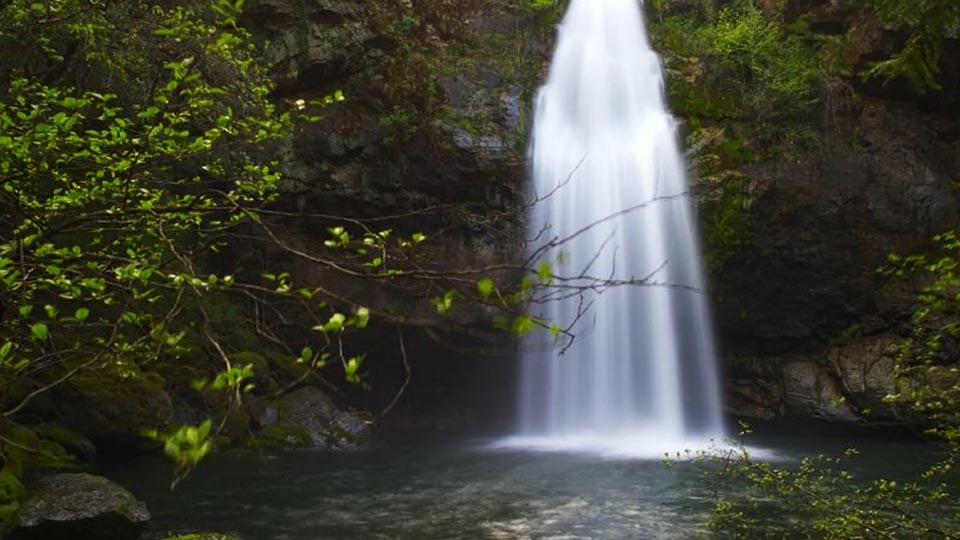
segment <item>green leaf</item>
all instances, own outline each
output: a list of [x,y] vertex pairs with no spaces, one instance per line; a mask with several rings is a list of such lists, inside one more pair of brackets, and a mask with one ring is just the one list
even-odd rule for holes
[[90,313],[89,309],[81,307],[77,309],[74,316],[77,320],[82,322],[87,319]]
[[494,284],[492,279],[488,278],[484,278],[477,282],[477,288],[478,292],[482,297],[487,298],[492,294],[494,288]]
[[532,331],[534,324],[534,320],[532,316],[526,314],[518,316],[514,319],[511,328],[512,333],[517,337],[522,337]]
[[552,281],[552,273],[553,275],[552,265],[547,261],[541,261],[537,268],[537,274],[541,282],[548,283]]
[[48,336],[48,328],[46,324],[42,323],[37,323],[31,326],[31,332],[34,337],[39,340],[45,340]]
[[6,359],[9,355],[12,349],[13,343],[11,342],[7,342],[2,346],[0,346],[0,360]]
[[445,292],[443,296],[433,298],[432,302],[440,314],[446,314],[452,309],[454,300],[456,296],[456,290],[451,289]]
[[555,339],[559,336],[561,330],[559,324],[555,323],[551,323],[550,328],[549,326],[549,331],[552,337]]
[[20,307],[18,311],[21,317],[25,318],[29,316],[32,311],[33,307],[32,305],[25,305]]
[[340,313],[336,313],[323,325],[319,325],[313,328],[325,333],[338,332],[342,330],[347,317]]
[[366,328],[369,322],[370,316],[370,310],[366,307],[358,307],[356,313],[356,328]]
[[364,359],[364,356],[357,356],[349,359],[344,366],[345,374],[345,378],[347,381],[355,384],[360,382],[360,378],[358,373]]

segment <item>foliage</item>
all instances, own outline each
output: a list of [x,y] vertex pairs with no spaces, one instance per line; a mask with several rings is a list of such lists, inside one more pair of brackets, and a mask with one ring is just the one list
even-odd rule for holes
[[695,121],[695,128],[720,122],[749,122],[751,129],[750,138],[765,145],[783,139],[791,122],[804,121],[818,100],[815,83],[818,76],[818,58],[815,52],[799,38],[786,33],[777,21],[768,19],[752,2],[739,1],[722,8],[714,20],[702,20],[689,16],[674,16],[666,18],[663,25],[654,29],[656,38],[666,52],[670,77],[670,93],[680,114]]
[[[110,381],[142,376],[141,368],[178,361],[199,351],[220,361],[209,387],[230,396],[232,412],[251,385],[252,367],[230,363],[231,348],[221,337],[237,331],[235,317],[224,317],[214,309],[229,297],[262,302],[266,294],[288,299],[298,294],[287,279],[275,287],[264,287],[260,278],[235,274],[236,268],[217,271],[218,252],[264,223],[260,213],[276,196],[280,175],[266,154],[289,135],[296,119],[315,120],[313,110],[343,100],[339,93],[317,102],[297,102],[285,113],[271,100],[272,85],[260,64],[249,34],[235,24],[243,1],[196,2],[168,8],[158,3],[95,3],[73,0],[40,3],[13,1],[0,6],[0,48],[9,51],[29,42],[22,56],[3,64],[9,76],[0,87],[0,171],[4,176],[0,204],[0,415],[11,419],[27,409],[35,398],[82,374],[112,374]],[[224,426],[225,418],[213,433],[208,425],[182,427],[159,437],[178,465],[178,478],[209,451],[209,440]],[[310,312],[321,318],[327,305],[314,300]],[[115,38],[133,50],[107,44]],[[355,368],[346,379],[360,382]],[[27,392],[10,390],[27,382]],[[313,296],[298,296],[301,305]],[[1,436],[4,447],[13,442]]]
[[176,465],[174,476],[171,487],[175,487],[181,481],[213,450],[213,443],[212,420],[204,420],[199,426],[181,426],[170,434],[161,434],[156,431],[148,431],[147,436],[164,442],[164,452]]
[[956,362],[956,355],[960,347],[960,276],[960,231],[951,230],[934,237],[939,249],[931,254],[903,257],[891,256],[888,272],[897,277],[909,275],[927,276],[930,281],[919,293],[918,306],[913,315],[912,335],[902,343],[898,351],[897,378],[901,381],[900,393],[890,398],[907,404],[931,423],[930,432],[948,442],[954,452],[960,449],[960,369]]
[[710,461],[723,467],[708,474],[727,485],[715,506],[709,525],[714,537],[736,539],[823,539],[836,540],[885,538],[890,539],[957,538],[960,532],[951,516],[950,469],[945,463],[926,470],[914,480],[899,481],[852,474],[849,468],[858,452],[849,449],[840,459],[821,455],[802,459],[795,467],[784,468],[751,459],[748,451],[742,449],[712,457]]
[[762,116],[778,112],[785,115],[806,111],[816,101],[816,93],[813,84],[817,75],[817,57],[797,39],[786,35],[777,22],[766,19],[761,11],[751,2],[741,2],[733,7],[724,7],[719,13],[715,26],[705,31],[713,43],[713,50],[719,63],[732,71],[737,79],[749,92],[745,97]]
[[886,82],[898,77],[904,78],[916,92],[923,93],[930,89],[941,89],[938,78],[945,39],[960,26],[960,4],[954,0],[869,0],[868,6],[886,22],[897,24],[906,30],[908,36],[902,48],[888,59],[874,64],[863,74],[867,78],[878,78]]

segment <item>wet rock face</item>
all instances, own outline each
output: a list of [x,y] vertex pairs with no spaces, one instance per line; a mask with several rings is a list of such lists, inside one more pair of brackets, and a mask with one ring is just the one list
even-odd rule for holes
[[246,3],[244,21],[264,47],[281,98],[315,100],[342,89],[347,100],[325,109],[322,122],[304,126],[283,152],[285,204],[299,208],[350,215],[386,213],[434,203],[477,204],[496,212],[518,203],[525,174],[524,157],[532,94],[538,82],[541,58],[549,53],[552,29],[493,5],[480,12],[462,15],[468,19],[462,37],[440,37],[423,28],[407,35],[390,29],[401,21],[385,21],[383,10],[397,6],[378,0],[260,0]]
[[258,435],[258,441],[262,444],[273,446],[307,447],[328,450],[346,450],[360,448],[368,442],[370,435],[370,429],[366,422],[356,413],[339,410],[324,393],[314,387],[306,387],[283,396],[273,403],[266,406],[260,415],[260,424],[265,428]]
[[35,491],[23,502],[17,518],[17,524],[10,533],[9,540],[137,540],[150,520],[150,514],[145,504],[137,499],[127,490],[105,478],[86,474],[59,474],[43,479]]
[[731,370],[727,387],[729,413],[744,417],[768,419],[778,416],[790,416],[840,422],[899,422],[906,419],[894,405],[883,400],[886,396],[897,391],[894,378],[895,356],[894,346],[900,341],[897,336],[879,335],[859,338],[847,344],[834,347],[822,353],[798,354],[772,360],[768,358],[739,359]]
[[298,90],[302,91],[324,86],[350,75],[362,66],[366,56],[373,48],[370,44],[377,36],[371,21],[370,2],[362,0],[257,0],[246,4],[244,19],[249,25],[259,29],[264,41],[264,58],[272,67],[273,77],[282,93]]
[[886,278],[878,272],[890,253],[910,254],[927,248],[935,234],[960,223],[958,199],[954,184],[960,173],[955,157],[958,148],[949,135],[960,123],[905,106],[870,98],[854,98],[835,125],[823,136],[832,138],[820,155],[796,161],[786,160],[755,166],[749,172],[755,237],[712,278],[718,293],[718,318],[728,346],[741,351],[777,353],[824,344],[856,322],[863,325],[866,334],[878,332],[897,324],[907,315],[882,294]]
[[[342,89],[347,99],[322,110],[322,122],[300,126],[294,139],[277,154],[284,174],[278,206],[293,213],[364,217],[409,214],[425,208],[438,209],[384,225],[403,233],[424,232],[430,239],[417,249],[429,254],[431,263],[456,268],[491,266],[511,261],[521,252],[525,156],[533,97],[554,38],[553,24],[493,2],[483,2],[480,12],[463,14],[466,30],[452,37],[423,24],[408,36],[389,29],[412,24],[397,17],[383,21],[381,9],[397,10],[406,3],[389,0],[247,0],[244,23],[264,45],[281,101],[316,100]],[[423,298],[436,295],[413,293],[400,297],[301,260],[290,263],[297,283],[319,282],[359,299],[374,310],[381,304],[437,313]],[[448,354],[432,341],[421,349],[411,343],[410,356],[414,372],[432,370],[433,363],[444,366],[436,384],[423,386],[423,392],[432,394],[443,388],[453,402],[468,394],[458,384],[492,379],[484,362],[442,362]],[[485,400],[438,408],[433,397],[417,416],[437,415],[436,424],[447,424],[452,410],[485,411],[474,416],[495,416],[501,381],[496,388],[481,392]],[[330,221],[307,216],[283,223],[292,240],[316,247],[329,237]],[[382,408],[404,375],[394,344],[387,353],[401,369],[398,379],[385,367],[388,379],[375,386],[380,394],[371,408]],[[417,401],[421,388],[415,384],[397,409],[400,416],[405,403]],[[284,439],[301,440],[298,434],[273,430]],[[498,346],[510,353],[511,344],[503,341],[484,346]],[[282,254],[275,254],[280,266],[291,261]],[[489,315],[478,323],[491,328]]]

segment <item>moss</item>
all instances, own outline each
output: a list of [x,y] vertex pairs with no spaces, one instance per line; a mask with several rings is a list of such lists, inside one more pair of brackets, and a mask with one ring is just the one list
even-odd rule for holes
[[312,439],[306,429],[287,426],[272,426],[257,434],[257,437],[251,442],[255,446],[265,448],[306,447],[312,445]]
[[19,501],[6,504],[0,504],[0,533],[12,526],[20,507]]
[[176,358],[159,364],[150,368],[164,379],[166,387],[176,393],[189,393],[194,391],[193,385],[196,381],[207,379],[210,368],[214,363],[203,350],[195,349],[181,354]]
[[2,431],[4,438],[3,450],[6,460],[4,470],[20,478],[33,460],[40,447],[40,439],[34,431],[24,426],[13,424],[5,424]]
[[286,385],[298,380],[309,378],[311,371],[310,367],[305,363],[291,356],[273,351],[270,351],[263,354],[272,370],[273,375],[277,382],[282,386]]
[[79,458],[90,460],[94,458],[96,453],[96,449],[92,442],[81,434],[66,427],[56,424],[43,424],[34,427],[34,429],[39,436],[46,441],[55,443],[73,455]]
[[714,201],[706,203],[703,214],[704,218],[703,231],[705,260],[708,270],[715,272],[721,271],[727,262],[744,248],[753,242],[755,231],[755,220],[750,210],[752,198],[743,179],[725,182],[720,188],[719,195]]
[[16,475],[5,467],[0,473],[0,504],[7,504],[16,502],[22,499],[26,494],[26,489]]
[[149,448],[156,444],[142,436],[145,431],[151,429],[163,430],[169,422],[173,412],[171,401],[165,390],[165,381],[160,374],[140,371],[136,366],[124,366],[124,368],[90,375],[76,376],[67,383],[63,403],[59,412],[61,423],[99,442],[104,442],[124,447]]

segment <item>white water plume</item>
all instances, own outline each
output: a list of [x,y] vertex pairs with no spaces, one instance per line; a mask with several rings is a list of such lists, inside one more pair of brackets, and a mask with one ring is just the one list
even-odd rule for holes
[[646,280],[649,284],[619,286],[530,307],[536,316],[565,326],[583,314],[583,300],[593,304],[573,329],[576,339],[561,355],[557,348],[543,347],[523,353],[519,411],[519,433],[511,443],[539,448],[609,451],[618,449],[638,455],[656,454],[724,436],[713,331],[684,162],[677,142],[676,125],[664,102],[662,64],[649,44],[639,0],[572,0],[562,25],[548,80],[537,97],[531,154],[534,197],[540,198],[528,217],[528,231],[540,244],[573,236],[544,255],[564,285],[585,285],[584,273],[608,282]]

